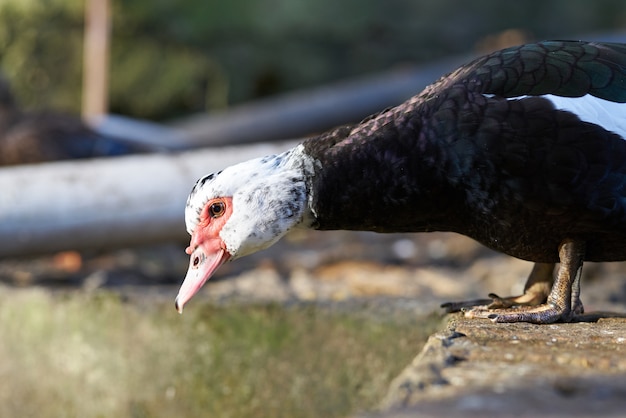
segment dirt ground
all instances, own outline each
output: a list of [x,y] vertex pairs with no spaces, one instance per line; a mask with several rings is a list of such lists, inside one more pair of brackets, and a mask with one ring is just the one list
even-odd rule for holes
[[[269,249],[224,265],[194,299],[206,298],[217,302],[234,300],[245,302],[341,301],[382,297],[410,301],[421,311],[436,310],[441,302],[485,297],[490,291],[503,296],[520,293],[533,264],[496,253],[465,237],[450,233],[406,234],[382,234],[341,231],[299,231],[288,236]],[[185,242],[150,247],[95,253],[64,252],[43,258],[0,260],[0,282],[10,286],[41,286],[52,289],[76,289],[91,290],[102,287],[117,290],[129,296],[174,298],[186,271],[188,258],[184,252]],[[583,272],[582,298],[587,310],[626,310],[626,263],[586,263]],[[187,307],[193,307],[193,299]]]

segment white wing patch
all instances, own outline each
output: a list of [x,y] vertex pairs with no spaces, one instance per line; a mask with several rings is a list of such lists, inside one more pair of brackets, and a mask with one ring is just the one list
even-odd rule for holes
[[[567,111],[575,114],[583,121],[595,124],[601,126],[605,129],[620,135],[622,139],[626,139],[626,103],[618,103],[598,98],[589,94],[584,96],[575,98],[550,95],[534,96],[544,98],[552,102],[556,109]],[[506,98],[509,100],[521,99],[533,96],[518,96],[520,97]]]

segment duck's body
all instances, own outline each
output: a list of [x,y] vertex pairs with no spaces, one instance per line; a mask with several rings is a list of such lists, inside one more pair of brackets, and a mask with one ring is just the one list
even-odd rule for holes
[[[221,263],[269,246],[293,227],[406,232],[453,231],[466,235],[500,252],[542,264],[541,272],[531,276],[528,287],[552,284],[551,264],[562,261],[555,288],[566,286],[565,294],[551,294],[546,306],[496,312],[497,320],[545,322],[570,318],[583,310],[578,298],[578,279],[582,260],[603,261],[626,260],[626,107],[626,45],[576,42],[548,42],[507,49],[479,59],[445,77],[405,103],[368,119],[357,126],[345,126],[308,140],[284,154],[246,162],[200,180],[189,198],[186,219],[192,242],[188,250],[192,257],[190,269],[176,304],[181,307]],[[207,254],[218,251],[221,256],[209,259],[209,270],[200,269]],[[225,210],[213,216],[215,202]],[[566,305],[556,314],[552,311],[555,304]],[[548,292],[532,290],[545,299]],[[203,278],[192,278],[200,270]]]
[[129,141],[99,134],[86,125],[79,117],[67,113],[49,110],[27,111],[20,109],[12,93],[8,82],[0,76],[0,166],[36,163],[50,161],[93,158],[111,156],[117,156],[150,151],[148,147],[135,144]]
[[[443,106],[452,101],[466,108],[457,114],[421,108],[401,115],[382,115],[390,120],[380,128],[368,130],[367,124],[356,129],[341,128],[328,137],[304,142],[304,151],[318,162],[316,170],[309,179],[312,196],[310,207],[315,214],[313,228],[326,230],[341,229],[404,232],[451,231],[469,236],[489,247],[516,257],[537,262],[558,262],[557,248],[564,236],[581,236],[587,243],[586,259],[594,261],[626,260],[626,176],[626,142],[620,136],[580,120],[570,113],[551,109],[553,103],[543,97],[512,100],[485,97],[458,89],[450,96],[438,98]],[[349,133],[346,139],[331,145],[337,138]],[[431,135],[422,133],[439,130],[449,131]]]

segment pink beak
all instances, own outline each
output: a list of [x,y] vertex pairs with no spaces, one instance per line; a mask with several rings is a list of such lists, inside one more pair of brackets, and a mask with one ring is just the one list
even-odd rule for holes
[[216,251],[207,252],[203,245],[199,245],[190,255],[190,262],[188,270],[175,301],[175,306],[178,312],[182,314],[184,305],[194,296],[209,278],[213,275],[216,270],[230,258],[230,254],[225,250],[221,248]]

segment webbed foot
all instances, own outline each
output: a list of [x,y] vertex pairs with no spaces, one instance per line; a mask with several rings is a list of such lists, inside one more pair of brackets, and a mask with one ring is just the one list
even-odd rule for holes
[[584,242],[570,239],[563,241],[559,248],[559,253],[561,265],[556,279],[546,302],[536,306],[516,306],[494,309],[487,306],[478,306],[465,311],[465,316],[471,318],[488,318],[495,322],[528,322],[540,324],[552,323],[557,321],[570,322],[585,311],[580,298],[580,280],[585,248]]
[[535,263],[535,264],[526,282],[523,294],[518,296],[501,297],[493,293],[488,294],[489,299],[479,299],[466,301],[445,303],[440,306],[448,313],[456,312],[472,308],[480,308],[490,310],[510,308],[514,306],[536,306],[545,303],[552,287],[553,281],[554,264],[550,263]]

